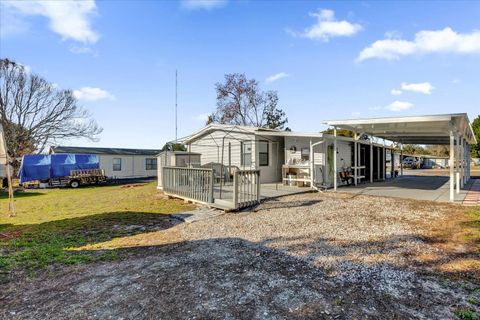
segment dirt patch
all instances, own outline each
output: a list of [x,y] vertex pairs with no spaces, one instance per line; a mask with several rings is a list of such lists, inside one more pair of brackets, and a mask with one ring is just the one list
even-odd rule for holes
[[[456,310],[480,311],[478,305],[471,301],[480,301],[478,254],[469,243],[456,236],[462,215],[457,206],[395,199],[335,194],[302,194],[265,202],[253,211],[227,214],[189,224],[180,224],[165,230],[150,229],[142,233],[94,245],[97,250],[114,249],[125,254],[122,261],[97,263],[76,267],[57,267],[34,279],[13,280],[0,287],[0,319],[74,319],[143,318],[195,319],[208,318],[235,319],[386,319],[452,319]],[[466,271],[448,267],[463,260]]]

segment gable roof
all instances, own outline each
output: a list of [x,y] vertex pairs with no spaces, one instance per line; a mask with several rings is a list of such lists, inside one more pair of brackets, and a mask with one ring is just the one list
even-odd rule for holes
[[273,129],[250,126],[231,125],[223,124],[210,124],[184,138],[180,139],[180,142],[187,144],[200,138],[203,136],[215,131],[223,131],[226,135],[231,132],[249,134],[266,137],[271,136],[275,136],[280,137],[284,136],[303,137],[321,137],[324,135],[321,133],[303,133],[287,131],[277,129]]
[[147,155],[154,156],[160,153],[161,149],[140,149],[118,148],[94,147],[84,147],[62,146],[52,146],[50,149],[50,153],[68,153],[91,154],[119,155]]

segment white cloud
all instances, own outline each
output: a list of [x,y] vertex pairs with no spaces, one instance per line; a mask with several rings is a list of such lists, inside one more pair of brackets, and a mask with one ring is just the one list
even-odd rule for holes
[[362,50],[358,56],[356,61],[360,61],[372,58],[376,58],[390,60],[398,59],[403,56],[422,53],[446,53],[469,54],[480,54],[480,30],[476,30],[469,33],[460,34],[448,27],[441,30],[425,30],[417,32],[413,41],[397,39],[388,39],[376,41],[368,47]]
[[427,94],[431,94],[431,92],[434,88],[429,82],[417,83],[407,83],[403,82],[401,85],[401,89],[407,91],[411,91],[419,93]]
[[228,2],[225,0],[182,0],[181,2],[181,6],[187,9],[191,10],[202,9],[209,10],[221,7],[223,7]]
[[351,112],[351,116],[355,118],[356,118],[360,117],[361,113],[359,112]]
[[392,95],[396,95],[397,96],[402,94],[402,91],[397,89],[392,89],[391,92]]
[[407,110],[413,107],[414,106],[413,104],[409,102],[399,101],[397,100],[390,104],[385,107],[387,109],[393,111],[400,111]]
[[79,100],[91,101],[95,101],[103,99],[107,99],[114,100],[115,98],[114,96],[107,91],[99,88],[91,87],[82,87],[82,88],[78,90],[74,90],[73,93],[74,97],[78,99]]
[[290,34],[296,35],[314,40],[318,40],[327,41],[331,38],[335,37],[348,36],[352,36],[357,33],[363,29],[360,24],[352,23],[345,20],[340,21],[335,19],[334,11],[326,9],[322,9],[317,12],[308,14],[317,19],[317,23],[305,29],[303,33],[296,34],[295,32],[289,31]]
[[49,19],[49,26],[52,31],[62,36],[63,39],[70,39],[84,43],[93,43],[97,42],[99,38],[99,34],[91,28],[91,19],[97,12],[97,8],[94,0],[73,1],[71,0],[56,1],[48,0],[33,0],[31,1],[2,1],[2,5],[16,11],[9,10],[11,14],[28,15],[38,15],[43,16]]
[[270,83],[274,82],[283,78],[285,78],[291,76],[290,74],[284,72],[280,72],[280,73],[275,74],[268,77],[267,77],[265,81],[267,84]]

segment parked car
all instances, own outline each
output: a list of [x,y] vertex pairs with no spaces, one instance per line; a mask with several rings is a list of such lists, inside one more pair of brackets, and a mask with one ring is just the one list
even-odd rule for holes
[[408,167],[410,168],[415,166],[416,165],[416,161],[415,158],[411,157],[406,157],[408,158],[403,159],[403,167]]

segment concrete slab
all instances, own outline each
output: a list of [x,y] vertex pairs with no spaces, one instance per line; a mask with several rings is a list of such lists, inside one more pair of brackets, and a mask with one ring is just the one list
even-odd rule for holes
[[210,208],[198,208],[198,209],[190,211],[177,213],[178,214],[173,214],[172,217],[179,220],[184,222],[191,223],[193,222],[207,219],[221,215],[225,213],[224,211]]
[[[449,178],[442,176],[427,176],[405,175],[392,180],[376,182],[372,184],[368,183],[362,184],[358,186],[347,186],[338,188],[338,192],[344,192],[358,194],[404,198],[419,200],[425,200],[443,202],[449,202]],[[455,202],[462,203],[473,181],[470,181],[464,189],[460,190],[460,194],[455,194]]]

